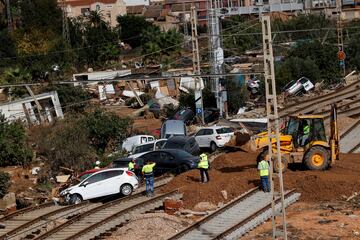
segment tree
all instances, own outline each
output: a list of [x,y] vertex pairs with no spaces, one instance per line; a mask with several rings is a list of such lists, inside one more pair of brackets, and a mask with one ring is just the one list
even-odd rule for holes
[[299,79],[301,77],[305,77],[309,78],[312,82],[320,80],[321,73],[319,68],[315,62],[309,56],[304,59],[297,57],[291,57],[287,59],[283,63],[276,65],[276,79],[278,90],[280,90],[289,82],[293,80]]
[[91,27],[95,27],[96,28],[100,27],[105,26],[107,25],[105,21],[103,16],[102,11],[90,11],[88,17],[87,15],[87,19]]
[[140,16],[135,16],[126,15],[122,16],[118,16],[117,18],[118,26],[120,37],[124,42],[129,44],[134,48],[139,47],[141,44],[141,34],[145,31],[150,27],[153,26],[152,23],[148,22],[145,18]]
[[30,149],[27,144],[27,139],[24,127],[19,121],[13,122],[7,122],[4,115],[0,114],[0,166],[3,167],[17,165],[27,165],[31,161],[33,153]]
[[131,125],[132,121],[127,118],[123,119],[119,117],[112,113],[102,111],[99,109],[86,114],[82,121],[82,125],[89,130],[89,135],[90,141],[92,145],[96,150],[99,154],[103,154],[108,145],[108,143],[112,141],[121,142],[125,139],[128,133],[129,126]]

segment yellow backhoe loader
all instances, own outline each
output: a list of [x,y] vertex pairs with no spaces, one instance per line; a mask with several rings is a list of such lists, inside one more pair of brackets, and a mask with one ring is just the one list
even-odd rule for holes
[[[328,140],[325,133],[324,120],[324,116],[318,115],[302,115],[290,116],[286,123],[285,128],[281,130],[280,139],[282,164],[280,167],[275,160],[274,162],[274,171],[286,170],[288,163],[303,163],[309,170],[325,170],[332,164],[334,164],[335,160],[339,160],[339,138],[337,122],[337,110],[335,105],[332,106],[330,125],[330,136]],[[264,157],[268,152],[268,142],[269,140],[267,132],[264,132],[251,137],[249,141],[243,141],[247,139],[243,134],[235,134],[234,136],[227,145],[231,147],[238,147],[246,151],[259,151],[258,160]],[[272,148],[273,153],[276,153],[276,140],[272,139]]]

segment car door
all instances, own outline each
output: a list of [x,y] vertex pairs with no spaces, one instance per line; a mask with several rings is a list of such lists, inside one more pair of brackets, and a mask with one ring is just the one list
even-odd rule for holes
[[96,173],[89,177],[88,179],[84,180],[82,184],[80,184],[80,192],[79,192],[82,196],[84,200],[89,199],[100,197],[104,195],[106,190],[104,188],[103,181],[101,181],[105,179],[105,173],[103,172],[99,172],[101,173]]
[[175,165],[173,156],[166,152],[162,152],[161,150],[159,157],[158,162],[157,160],[158,170],[162,173],[168,172],[169,171],[173,169],[173,168],[177,166]]
[[101,184],[104,188],[103,192],[103,196],[105,196],[119,193],[121,184],[125,181],[124,177],[122,176],[124,171],[122,170],[110,170],[112,171],[108,171],[104,172],[104,176]]
[[206,129],[204,134],[204,138],[203,142],[205,147],[210,147],[210,144],[213,140],[213,129]]
[[195,139],[199,146],[201,147],[205,147],[204,144],[204,135],[205,129],[202,129],[198,131],[195,135]]

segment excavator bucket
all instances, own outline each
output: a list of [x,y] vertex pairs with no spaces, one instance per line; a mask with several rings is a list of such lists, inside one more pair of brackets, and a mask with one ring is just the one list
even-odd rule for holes
[[242,150],[246,152],[254,152],[256,151],[256,147],[255,143],[251,138],[249,134],[245,133],[235,132],[234,134],[228,143],[225,144],[226,147],[237,148]]

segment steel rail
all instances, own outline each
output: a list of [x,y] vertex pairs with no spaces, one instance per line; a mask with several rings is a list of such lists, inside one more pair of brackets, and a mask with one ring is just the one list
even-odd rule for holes
[[332,103],[338,102],[344,99],[359,95],[360,89],[360,83],[356,82],[355,82],[337,91],[304,101],[303,102],[290,105],[283,109],[279,111],[279,117],[284,117],[288,115],[299,113],[308,113],[320,107],[320,106],[324,106],[328,105]]
[[360,120],[359,120],[356,122],[348,129],[343,133],[340,135],[340,138],[344,138],[345,137],[349,134],[360,124]]
[[55,202],[48,202],[39,205],[27,207],[16,211],[12,213],[6,215],[1,218],[0,217],[0,222],[2,222],[13,218],[20,215],[33,211],[44,208],[56,205],[53,203]]
[[[76,216],[65,222],[45,233],[33,239],[39,240],[37,239],[45,239],[48,237],[72,224],[81,219],[97,211],[100,211],[107,208],[111,206],[117,205],[124,202],[132,200],[136,198],[140,198],[143,197],[145,190],[139,192],[129,196],[111,201],[103,204],[88,211],[82,213]],[[167,176],[163,176],[155,179],[158,181],[163,180],[172,179],[172,177]],[[155,189],[160,187],[166,184],[167,183],[163,183],[155,187]]]
[[[0,240],[9,239],[13,237],[14,237],[14,235],[20,232],[20,235],[22,230],[27,228],[32,225],[36,225],[35,224],[59,213],[73,209],[75,210],[76,209],[80,210],[85,207],[90,205],[88,201],[85,201],[81,203],[76,205],[71,205],[59,208],[55,210],[40,216],[30,221],[25,223],[14,229],[0,236]],[[24,231],[23,233],[27,232],[28,231]],[[68,215],[70,214],[65,214]]]
[[[143,202],[139,203],[121,211],[114,214],[94,224],[92,224],[80,231],[65,239],[68,240],[73,240],[91,231],[93,231],[97,228],[98,228],[107,223],[110,222],[119,217],[132,212],[133,211],[146,206],[160,200],[165,200],[163,199],[168,198],[176,194],[179,194],[177,189],[172,191],[147,200]],[[102,232],[101,232],[96,235],[97,236],[102,234]]]
[[259,191],[259,188],[257,187],[255,188],[254,188],[245,193],[238,198],[234,200],[222,208],[219,209],[214,212],[206,217],[178,233],[167,240],[173,240],[178,239],[185,235],[191,231],[197,228],[201,225],[216,217],[220,214],[229,209],[238,203],[242,201],[246,198]]
[[[237,224],[226,230],[222,233],[213,238],[213,240],[217,240],[222,239],[236,230],[250,221],[263,212],[271,208],[271,203],[270,203],[265,206],[250,216],[243,220]],[[295,189],[292,189],[286,193],[284,197],[286,198],[291,195],[295,192]],[[281,199],[280,197],[277,197],[275,201],[275,204],[279,203]]]

